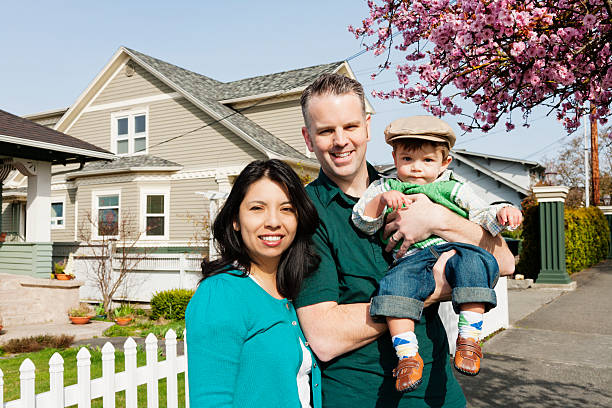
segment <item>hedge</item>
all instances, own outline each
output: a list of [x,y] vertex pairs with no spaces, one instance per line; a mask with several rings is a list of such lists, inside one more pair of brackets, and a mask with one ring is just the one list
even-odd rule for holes
[[[610,231],[606,218],[598,207],[588,207],[590,208],[565,209],[564,215],[565,227],[566,267],[569,274],[580,271],[593,265],[606,258],[609,250]],[[524,213],[522,250],[516,272],[525,275],[526,278],[537,279],[541,266],[539,227],[539,213],[537,204],[524,209]]]
[[565,211],[565,232],[566,254],[566,265],[568,273],[574,273],[589,267],[606,258],[609,250],[609,245],[610,233],[608,223],[605,217],[599,208],[595,207],[571,209]]
[[194,293],[194,290],[182,289],[173,289],[171,290],[161,291],[154,294],[151,300],[151,317],[154,319],[161,317],[171,320],[181,320],[185,318],[185,312],[187,305]]

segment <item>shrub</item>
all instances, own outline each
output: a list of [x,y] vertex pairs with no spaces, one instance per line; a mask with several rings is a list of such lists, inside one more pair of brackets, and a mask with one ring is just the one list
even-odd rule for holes
[[180,320],[184,319],[187,305],[194,293],[194,290],[182,289],[172,289],[174,290],[161,291],[154,294],[151,300],[151,318],[154,319],[161,317],[172,320]]
[[523,207],[523,221],[521,234],[522,240],[522,246],[518,263],[516,267],[516,273],[522,274],[529,279],[535,279],[539,273],[541,266],[539,219],[539,208],[537,204],[532,204]]
[[599,208],[595,207],[571,209],[565,210],[565,230],[566,252],[566,267],[569,274],[574,273],[589,267],[599,262],[607,256],[609,249],[609,245],[610,233],[607,220]]
[[62,335],[60,336],[44,335],[18,339],[12,339],[3,344],[2,348],[5,353],[15,354],[16,353],[23,353],[39,351],[48,348],[64,349],[69,347],[74,340],[74,336]]

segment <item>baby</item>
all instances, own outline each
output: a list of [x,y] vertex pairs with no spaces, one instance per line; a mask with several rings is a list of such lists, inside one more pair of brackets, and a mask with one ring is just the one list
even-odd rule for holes
[[[490,253],[476,246],[462,243],[449,243],[436,235],[412,245],[401,259],[394,254],[395,261],[381,282],[378,293],[371,301],[370,313],[374,318],[385,316],[399,361],[394,373],[397,390],[401,392],[413,391],[421,384],[423,361],[418,352],[418,343],[414,331],[414,322],[420,320],[424,300],[435,290],[432,268],[441,253],[455,249],[456,254],[449,259],[445,268],[445,275],[452,289],[452,301],[455,312],[459,313],[459,333],[454,361],[455,368],[465,375],[478,375],[480,368],[481,350],[478,344],[484,313],[496,306],[495,286],[499,273],[497,262]],[[414,116],[393,121],[385,130],[385,139],[393,148],[393,155],[398,179],[380,179],[372,183],[353,209],[352,219],[357,228],[370,235],[383,228],[385,214],[411,204],[406,194],[424,193],[431,200],[482,226],[494,236],[504,229],[514,229],[522,222],[521,211],[509,204],[488,206],[464,183],[457,181],[448,167],[452,159],[449,153],[455,142],[454,132],[447,123],[433,116]],[[393,234],[389,239],[395,241]]]

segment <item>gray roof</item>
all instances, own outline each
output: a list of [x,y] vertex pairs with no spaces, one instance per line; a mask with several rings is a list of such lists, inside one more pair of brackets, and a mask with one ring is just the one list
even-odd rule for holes
[[85,164],[82,171],[99,170],[111,170],[129,168],[171,168],[182,167],[180,164],[154,156],[148,155],[135,155],[133,156],[129,156],[119,157],[110,161],[95,161]]
[[135,61],[156,74],[163,76],[170,86],[183,93],[207,113],[229,129],[260,149],[267,150],[279,156],[307,162],[316,162],[273,135],[237,111],[219,102],[226,99],[252,95],[274,91],[283,91],[306,85],[323,72],[333,72],[341,63],[325,64],[307,68],[241,80],[228,83],[224,83],[130,49],[124,48]]

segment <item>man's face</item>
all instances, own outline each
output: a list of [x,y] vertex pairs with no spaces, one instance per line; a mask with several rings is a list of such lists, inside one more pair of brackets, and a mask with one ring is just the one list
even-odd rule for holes
[[303,127],[302,132],[308,149],[315,154],[324,173],[338,184],[340,182],[351,183],[356,175],[365,168],[365,158],[367,143],[370,139],[369,127],[370,117],[363,114],[361,102],[358,96],[352,93],[340,95],[316,95],[312,97],[307,106],[308,120],[308,127]]

